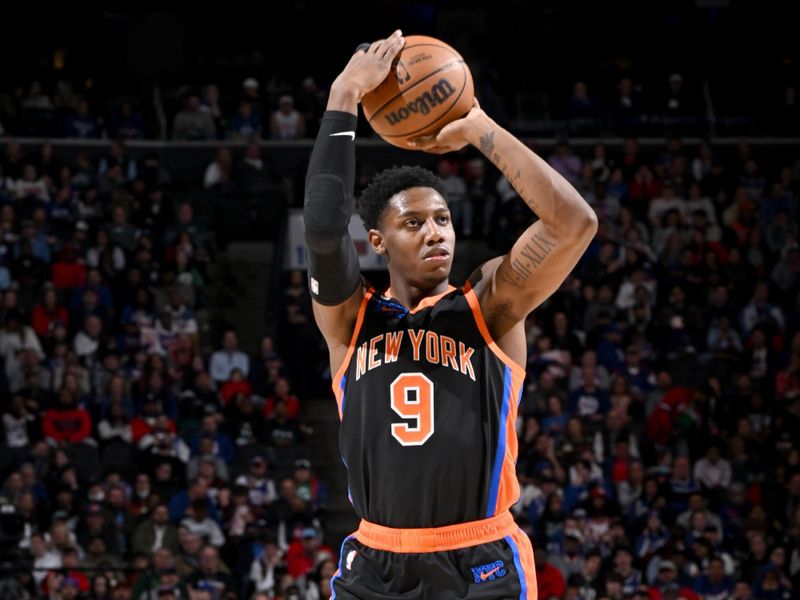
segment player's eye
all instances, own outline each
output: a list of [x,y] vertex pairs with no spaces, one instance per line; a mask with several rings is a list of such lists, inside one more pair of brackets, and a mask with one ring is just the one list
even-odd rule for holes
[[410,227],[415,228],[419,226],[419,221],[415,219],[410,219],[406,221],[406,226]]
[[439,222],[443,224],[447,224],[450,220],[450,219],[449,215],[440,215],[439,218]]

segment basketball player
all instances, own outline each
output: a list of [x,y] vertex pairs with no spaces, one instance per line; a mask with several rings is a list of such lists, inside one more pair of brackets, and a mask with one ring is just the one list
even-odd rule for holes
[[517,240],[509,254],[489,261],[477,269],[463,288],[452,287],[448,279],[456,241],[441,183],[432,173],[417,167],[396,167],[378,174],[357,203],[373,250],[387,259],[391,287],[380,294],[361,277],[356,252],[347,231],[353,197],[357,106],[361,98],[387,77],[392,61],[405,43],[400,31],[355,53],[333,84],[307,173],[304,216],[314,314],[329,348],[334,390],[341,420],[340,448],[348,473],[351,502],[362,520],[357,532],[345,539],[332,583],[333,599],[393,599],[420,600],[537,598],[532,542],[515,524],[509,510],[520,494],[516,475],[517,441],[514,427],[526,363],[525,317],[557,289],[578,261],[596,232],[596,216],[575,189],[533,152],[490,119],[477,105],[463,118],[446,126],[435,138],[415,140],[414,148],[442,154],[472,144],[503,172],[539,219]]

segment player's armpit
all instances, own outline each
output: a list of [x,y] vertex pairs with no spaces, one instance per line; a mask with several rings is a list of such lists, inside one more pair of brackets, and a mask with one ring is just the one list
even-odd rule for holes
[[485,279],[474,284],[487,324],[494,338],[499,339],[524,319],[559,287],[573,269],[587,248],[596,231],[596,221],[590,219],[585,224],[581,224],[555,234],[540,220],[527,229],[514,245],[507,255],[486,263],[479,273],[473,274],[472,280]]
[[324,305],[312,299],[312,307],[316,322],[331,352],[338,346],[349,346],[359,310],[367,288],[367,284],[362,277],[360,283],[351,296],[341,303],[334,305]]

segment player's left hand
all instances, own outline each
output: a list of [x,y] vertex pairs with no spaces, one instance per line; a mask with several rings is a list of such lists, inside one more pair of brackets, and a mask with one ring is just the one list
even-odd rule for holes
[[473,106],[465,116],[450,123],[440,130],[437,135],[421,136],[409,141],[409,148],[437,154],[442,154],[459,150],[468,144],[473,142],[478,126],[486,120],[486,113],[481,109],[477,99],[473,99]]

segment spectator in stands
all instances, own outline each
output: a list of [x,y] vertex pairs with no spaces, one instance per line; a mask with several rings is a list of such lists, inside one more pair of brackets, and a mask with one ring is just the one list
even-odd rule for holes
[[225,592],[237,590],[236,586],[228,568],[220,559],[218,550],[214,547],[209,545],[204,547],[199,554],[199,563],[198,568],[192,570],[190,575],[186,579],[186,584],[189,589],[199,589],[213,592],[218,597],[224,597]]
[[99,119],[90,113],[89,105],[87,100],[82,99],[78,101],[75,111],[67,117],[65,131],[66,137],[77,138],[95,138],[100,137],[101,127]]
[[210,84],[203,87],[201,93],[200,110],[208,114],[215,124],[216,136],[214,137],[221,138],[224,130],[223,123],[223,112],[221,107],[219,87],[215,84]]
[[37,79],[31,82],[27,95],[21,101],[21,105],[23,114],[24,134],[35,136],[53,134],[54,106],[50,97],[45,93],[41,84]]
[[294,107],[294,100],[291,95],[285,94],[278,99],[278,109],[272,112],[270,119],[270,134],[273,139],[288,140],[302,139],[305,135],[306,129],[305,117]]
[[261,149],[258,143],[254,142],[249,142],[246,147],[244,156],[239,166],[237,179],[243,192],[250,194],[256,194],[263,193],[271,184],[271,176],[269,166],[261,157]]
[[94,440],[90,438],[92,427],[92,419],[88,411],[78,406],[73,392],[64,388],[59,395],[57,405],[46,412],[43,417],[42,430],[46,441],[55,446],[63,446],[84,442],[93,444]]
[[274,417],[275,407],[277,402],[281,401],[285,403],[287,414],[290,419],[298,419],[300,412],[300,400],[291,392],[289,379],[281,377],[276,380],[273,394],[265,399],[263,410],[264,417],[268,419]]
[[287,551],[287,569],[289,574],[296,579],[302,576],[308,576],[322,561],[331,559],[335,556],[332,549],[328,546],[322,543],[320,533],[313,527],[305,527],[300,533],[299,538],[292,542]]
[[244,486],[247,490],[250,504],[254,509],[257,515],[267,508],[268,505],[277,500],[278,496],[274,482],[268,475],[268,462],[263,456],[257,455],[250,459],[247,472],[239,476],[236,481],[236,485]]
[[278,399],[275,403],[273,414],[273,418],[267,423],[266,439],[278,448],[295,447],[304,441],[304,436],[296,421],[290,418],[288,412],[288,408],[285,401]]
[[245,100],[240,103],[236,114],[231,117],[228,123],[226,138],[230,139],[249,140],[255,140],[260,139],[263,126],[263,122],[261,113],[255,110],[253,105],[250,101]]
[[591,131],[596,125],[595,120],[598,115],[598,105],[597,100],[589,95],[587,84],[583,81],[578,81],[574,84],[572,93],[567,104],[567,116],[572,121],[571,126],[575,132]]
[[225,544],[225,537],[217,523],[208,517],[208,499],[201,498],[191,502],[186,512],[186,517],[181,521],[180,526],[203,539],[205,543],[209,544],[215,548],[219,548]]
[[582,166],[582,162],[580,158],[574,154],[569,145],[564,139],[557,143],[555,151],[548,158],[548,163],[566,179],[573,185],[577,183],[580,177]]
[[618,131],[624,134],[632,131],[636,128],[642,109],[639,88],[630,77],[623,77],[619,82],[616,88],[616,91],[610,103],[610,109],[615,126]]
[[248,77],[242,82],[241,91],[241,99],[251,103],[254,109],[263,115],[263,108],[260,95],[260,84],[258,80],[252,77]]
[[126,155],[125,145],[121,139],[114,139],[110,142],[108,155],[99,160],[97,172],[98,176],[102,176],[112,167],[119,165],[121,168],[122,176],[125,181],[132,181],[138,178],[138,166],[136,160]]
[[114,246],[118,246],[125,252],[129,254],[133,251],[140,232],[129,222],[127,212],[123,206],[118,205],[113,208],[112,216],[112,223],[108,226],[107,231],[110,243]]
[[69,324],[69,316],[67,310],[64,306],[58,304],[58,298],[55,290],[52,285],[45,285],[42,297],[42,302],[34,307],[32,313],[32,325],[34,332],[38,335],[40,339],[46,339],[51,337],[53,328],[56,322],[68,326]]
[[21,147],[19,143],[12,140],[6,144],[3,155],[0,158],[0,166],[4,175],[11,182],[21,177],[26,163],[23,158]]
[[145,125],[144,120],[140,112],[134,112],[133,105],[129,102],[122,102],[112,115],[109,121],[108,130],[109,136],[116,139],[126,140],[145,139]]
[[696,462],[694,468],[694,479],[706,490],[718,492],[722,492],[728,489],[731,483],[731,467],[728,461],[720,456],[720,448],[718,443],[713,442],[708,445],[705,456]]
[[226,148],[220,148],[217,153],[215,160],[206,167],[204,178],[204,187],[207,189],[218,189],[223,190],[229,188],[233,181],[231,177],[232,160],[230,151]]
[[214,139],[216,134],[214,122],[209,114],[200,110],[200,98],[196,95],[189,95],[185,101],[185,108],[176,114],[173,124],[172,133],[173,139],[180,140],[205,140]]
[[561,598],[565,590],[565,581],[564,577],[557,568],[547,562],[547,553],[542,549],[538,547],[535,551],[536,577],[538,589],[538,594],[543,598]]
[[325,484],[318,479],[313,473],[310,460],[304,459],[299,459],[294,462],[294,479],[298,496],[303,500],[308,503],[314,512],[317,513],[325,508],[327,501],[327,490]]
[[199,451],[201,442],[206,437],[210,438],[213,442],[214,455],[220,458],[227,464],[233,464],[235,457],[235,449],[229,437],[218,429],[218,419],[212,415],[207,415],[203,417],[200,431],[193,439],[191,445],[192,451],[196,453]]
[[21,178],[16,181],[13,192],[17,199],[23,201],[36,201],[47,202],[50,198],[48,185],[44,178],[38,174],[35,166],[31,164],[26,164],[23,169]]
[[238,341],[235,329],[228,329],[223,333],[222,344],[222,349],[215,351],[211,356],[209,367],[209,371],[212,378],[218,385],[230,379],[233,369],[238,369],[245,377],[249,372],[249,357],[238,349]]
[[240,394],[248,396],[252,393],[251,384],[245,379],[241,370],[236,368],[231,371],[230,379],[220,386],[220,396],[223,403],[227,405],[235,396]]
[[454,227],[457,233],[469,237],[472,233],[472,207],[468,197],[466,182],[458,173],[455,165],[450,160],[442,159],[437,166],[437,174],[444,184]]
[[301,86],[296,95],[297,107],[304,119],[306,126],[306,133],[307,137],[315,137],[318,130],[319,123],[325,109],[325,95],[319,87],[313,77],[309,76],[302,79]]

